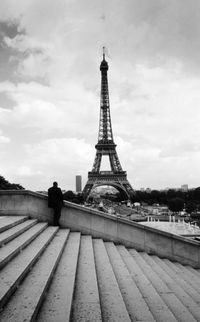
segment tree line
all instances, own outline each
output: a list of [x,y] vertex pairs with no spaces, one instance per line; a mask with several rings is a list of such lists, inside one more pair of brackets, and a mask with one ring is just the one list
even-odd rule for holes
[[[155,204],[164,205],[168,206],[170,210],[175,211],[179,211],[184,210],[189,213],[196,212],[200,211],[200,187],[196,187],[198,188],[187,190],[189,191],[184,191],[172,189],[165,191],[153,190],[148,192],[146,191],[136,190],[134,195],[132,195],[131,200],[133,202],[146,203],[147,205],[151,205]],[[20,190],[25,188],[19,184],[11,183],[2,176],[0,176],[0,190]],[[85,201],[81,193],[76,194],[70,190],[64,193],[64,199],[70,201],[74,203],[81,204]],[[122,201],[120,193],[112,194],[107,194],[103,197],[109,199],[114,202],[118,202]]]
[[[200,211],[200,187],[190,190],[186,192],[178,190],[170,189],[166,191],[153,190],[149,192],[137,190],[133,196],[132,194],[131,200],[133,203],[137,202],[149,205],[152,205],[156,204],[168,206],[171,211],[176,212],[180,211],[184,209],[185,211],[189,213],[197,211]],[[64,199],[71,202],[80,204],[84,202],[83,196],[80,194],[82,193],[76,194],[71,191],[64,192]],[[111,200],[113,202],[119,202],[123,201],[119,193],[113,194],[107,193],[100,197]],[[90,197],[89,201],[93,202],[93,197]]]
[[2,176],[0,176],[0,190],[20,190],[25,189],[19,184],[11,183]]
[[189,213],[197,211],[200,211],[200,187],[195,188],[197,189],[193,189],[186,191],[177,190],[171,189],[164,191],[152,190],[151,192],[141,191],[135,191],[135,195],[132,197],[132,201],[135,202],[145,203],[149,205],[157,204],[162,205],[167,205],[171,211],[180,211],[184,209]]

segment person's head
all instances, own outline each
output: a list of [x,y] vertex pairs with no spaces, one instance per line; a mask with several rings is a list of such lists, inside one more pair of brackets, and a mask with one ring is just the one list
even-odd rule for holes
[[58,185],[58,183],[57,182],[53,182],[53,187],[57,187]]

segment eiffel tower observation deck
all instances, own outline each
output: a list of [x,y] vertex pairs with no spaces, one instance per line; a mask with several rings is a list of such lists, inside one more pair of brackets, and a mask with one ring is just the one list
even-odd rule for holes
[[[108,82],[107,74],[108,68],[108,64],[105,58],[105,48],[103,48],[103,59],[100,65],[101,77],[101,86],[100,109],[100,116],[99,127],[98,142],[95,147],[96,149],[96,154],[92,169],[92,171],[88,172],[88,179],[86,184],[83,190],[83,196],[86,201],[92,189],[97,188],[95,187],[106,185],[115,187],[120,193],[124,200],[130,199],[134,192],[133,188],[128,181],[126,171],[123,171],[122,167],[120,163],[119,158],[116,151],[116,144],[114,143],[111,120],[110,109],[109,97]],[[109,171],[100,171],[102,159],[102,156],[108,156],[111,170]]]

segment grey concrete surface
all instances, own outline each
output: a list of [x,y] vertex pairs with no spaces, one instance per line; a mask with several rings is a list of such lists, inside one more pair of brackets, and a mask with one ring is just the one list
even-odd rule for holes
[[16,225],[21,223],[28,219],[28,217],[26,216],[1,216],[0,219],[0,233],[10,228],[15,226]]
[[[176,262],[177,263],[173,263],[169,261],[166,258],[165,262],[169,262],[168,263],[172,269],[176,271],[184,280],[191,284],[194,288],[195,289],[199,292],[200,288],[200,275],[197,270],[192,271],[186,266],[183,267],[180,263]],[[196,274],[197,273],[199,274]],[[200,302],[199,303],[200,305]]]
[[17,225],[1,233],[0,234],[0,247],[1,247],[19,235],[27,230],[33,226],[37,223],[37,220],[35,219],[31,219],[33,220],[28,220]]
[[77,266],[79,252],[80,240],[80,233],[74,233],[70,233],[67,242],[67,244],[64,250],[60,261],[58,267],[55,272],[51,285],[46,296],[43,304],[36,319],[37,322],[57,322],[70,321],[74,291]]
[[163,300],[162,300],[160,296],[153,286],[152,284],[143,272],[137,263],[131,255],[124,246],[119,246],[118,249],[131,275],[136,284],[143,296],[150,310],[154,317],[157,322],[170,321],[170,322],[175,321],[173,322],[177,321],[175,317]]
[[128,312],[131,319],[131,321],[147,321],[145,322],[155,321],[155,320],[148,307],[144,299],[142,294],[135,283],[130,274],[117,249],[115,245],[111,242],[104,242],[110,261],[122,295]]
[[[104,240],[122,244],[127,247],[132,247],[138,250],[173,260],[196,267],[200,267],[200,249],[199,244],[195,241],[186,239],[185,237],[179,236],[162,231],[133,222],[97,211],[92,209],[80,206],[66,201],[62,210],[62,214],[60,222],[63,228],[69,228],[73,231],[79,231],[85,234],[89,234],[93,237],[100,238]],[[40,221],[48,221],[51,225],[53,218],[52,209],[47,208],[47,196],[23,190],[18,191],[0,191],[0,214],[15,215],[21,214],[30,216],[32,218],[36,218]]]
[[9,299],[12,294],[35,263],[44,250],[45,250],[46,246],[50,243],[58,229],[57,227],[47,227],[44,231],[21,252],[13,259],[9,261],[9,262],[0,272],[0,310]]
[[102,240],[98,239],[94,239],[93,241],[96,269],[100,296],[101,300],[101,304],[102,314],[103,321],[111,322],[130,322],[131,320],[127,310],[121,293],[113,271],[109,259],[105,246]]
[[96,271],[95,267],[92,240],[91,236],[81,236],[81,240],[77,271],[76,284],[74,295],[73,307],[71,322],[82,321],[100,322],[102,321],[99,295],[97,281]]
[[[44,322],[112,321],[138,321],[142,322],[153,321],[161,321],[200,322],[200,296],[199,279],[200,275],[199,270],[148,254],[132,248],[128,250],[125,246],[116,245],[112,242],[105,242],[101,239],[95,239],[90,236],[84,236],[77,232],[71,232],[67,229],[60,229],[56,227],[45,227],[45,229],[40,231],[34,239],[28,237],[26,247],[13,257],[11,256],[5,266],[0,271],[0,308],[4,307],[0,314],[0,321],[13,322],[31,321]],[[26,232],[22,232],[6,245],[1,246],[0,251],[7,248],[11,250],[16,241],[16,246],[23,244],[24,236],[33,235],[33,227],[30,227]],[[20,229],[21,224],[14,226]],[[73,306],[75,314],[71,314]]]
[[196,290],[197,292],[194,296],[196,301],[200,304],[200,296],[199,292],[200,286],[200,274],[199,276],[195,276],[197,275],[191,273],[186,267],[184,267],[178,263],[173,263],[168,260],[163,259],[164,262],[177,274],[175,275],[181,277],[181,279],[187,283],[192,286],[193,290]]
[[4,247],[0,249],[0,268],[1,268],[7,264],[10,260],[12,258],[15,256],[33,240],[47,227],[47,223],[38,223],[27,231],[23,233],[12,241],[4,246]]
[[39,260],[30,272],[28,276],[24,280],[2,312],[0,318],[0,322],[9,322],[34,321],[47,289],[51,281],[52,277],[61,255],[66,242],[67,237],[69,232],[68,230],[60,230],[56,235]]
[[[139,253],[133,250],[131,250],[132,256],[134,253],[134,258],[137,263],[145,275],[152,284],[152,285],[155,289],[159,295],[166,304],[175,317],[178,321],[186,322],[190,321],[191,322],[195,322],[194,318],[188,309],[179,299],[173,291],[168,287],[167,283],[165,283],[161,276],[159,276],[153,268],[151,264],[152,264],[150,260],[149,262],[148,260],[150,256],[145,257],[143,256]],[[145,252],[144,255],[146,255]]]
[[178,278],[177,274],[174,274],[174,271],[170,270],[168,266],[163,261],[158,258],[155,258],[151,260],[154,261],[158,264],[156,266],[152,261],[151,264],[152,266],[155,271],[160,277],[162,281],[166,283],[170,289],[176,296],[184,305],[190,311],[194,318],[198,321],[200,321],[200,309],[199,305],[191,295],[189,288],[189,284],[186,290],[184,286],[182,285],[186,283],[180,283],[180,279]]

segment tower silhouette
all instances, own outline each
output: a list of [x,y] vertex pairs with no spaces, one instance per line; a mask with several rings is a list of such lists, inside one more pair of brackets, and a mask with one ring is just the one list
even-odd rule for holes
[[[96,149],[96,154],[92,169],[92,171],[88,173],[88,179],[86,184],[83,190],[83,196],[86,201],[92,189],[100,186],[107,185],[115,187],[120,193],[124,199],[129,199],[134,192],[133,189],[127,179],[126,171],[123,171],[122,167],[119,160],[116,150],[116,145],[114,142],[111,122],[110,107],[109,101],[108,78],[107,79],[108,64],[105,58],[105,49],[103,46],[103,59],[100,65],[101,77],[101,86],[100,109],[100,116],[99,127],[98,142],[95,147]],[[110,164],[111,171],[100,171],[102,156],[108,156]]]

